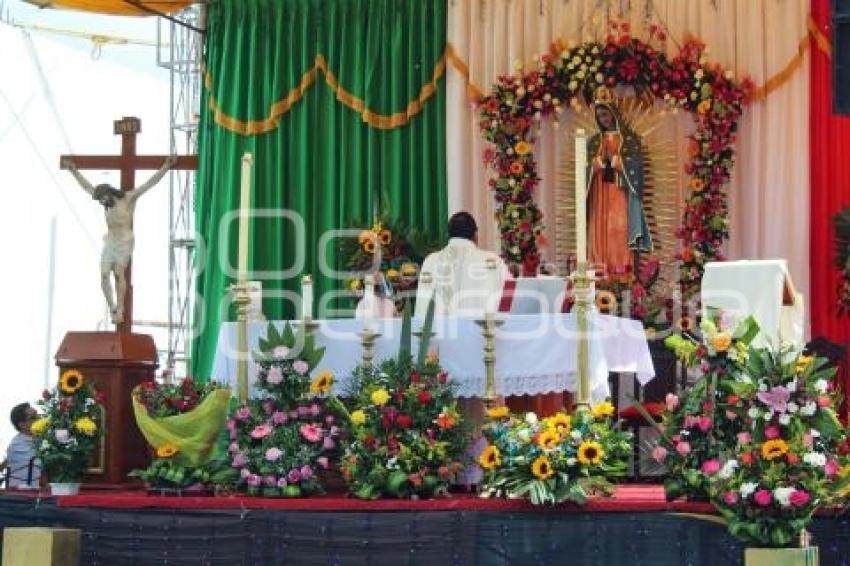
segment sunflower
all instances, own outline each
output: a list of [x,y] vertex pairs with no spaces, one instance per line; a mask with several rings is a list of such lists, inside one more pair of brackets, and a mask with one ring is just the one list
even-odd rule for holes
[[602,447],[598,442],[592,441],[585,441],[579,446],[577,458],[580,463],[586,465],[598,465],[601,461],[604,454],[604,451]]
[[705,182],[701,178],[695,177],[690,180],[689,185],[691,189],[698,192],[703,190],[705,187]]
[[369,239],[362,244],[362,247],[365,252],[370,254],[374,253],[374,252],[376,248],[377,247],[375,242],[374,239]]
[[383,245],[389,245],[392,240],[392,232],[386,229],[382,229],[378,234],[379,241]]
[[489,470],[501,465],[500,453],[497,447],[489,444],[481,453],[478,460],[482,468]]
[[601,419],[610,417],[614,415],[615,410],[613,405],[610,401],[606,401],[596,405],[592,409],[592,414],[595,419]]
[[616,296],[610,291],[603,290],[601,291],[597,291],[595,299],[595,303],[598,309],[605,313],[613,311],[616,308],[617,302]]
[[537,443],[540,448],[544,450],[552,450],[557,447],[561,440],[560,435],[555,431],[550,429],[543,432],[538,438]]
[[523,140],[514,145],[514,149],[515,153],[520,156],[523,156],[529,153],[532,149],[530,144],[527,141]]
[[550,429],[562,435],[568,433],[571,429],[571,417],[564,413],[560,412],[548,418],[544,421]]
[[82,374],[78,371],[73,369],[62,372],[59,383],[60,390],[67,395],[72,395],[78,391],[84,384],[84,379]]
[[762,446],[761,451],[762,457],[768,461],[776,459],[781,457],[788,453],[789,448],[787,443],[781,439],[767,440]]
[[310,392],[314,394],[325,394],[330,392],[333,382],[333,373],[328,370],[323,370],[317,374],[317,375],[310,385]]
[[697,112],[702,115],[708,113],[711,108],[712,104],[711,100],[702,100],[697,107]]
[[88,417],[81,417],[74,422],[74,428],[81,433],[88,436],[92,436],[96,433],[97,429],[97,425],[93,420]]
[[35,435],[39,435],[43,434],[46,430],[50,423],[50,419],[42,417],[33,422],[30,428],[31,432]]
[[156,456],[159,458],[171,458],[179,452],[179,448],[173,444],[166,444],[161,446],[156,449]]
[[373,233],[369,230],[362,230],[358,236],[358,243],[361,245],[370,240],[374,238]]
[[532,464],[532,472],[537,479],[545,480],[553,475],[554,471],[549,460],[546,456],[537,457]]
[[510,409],[506,406],[497,407],[491,408],[486,411],[489,418],[495,419],[504,418],[510,414]]

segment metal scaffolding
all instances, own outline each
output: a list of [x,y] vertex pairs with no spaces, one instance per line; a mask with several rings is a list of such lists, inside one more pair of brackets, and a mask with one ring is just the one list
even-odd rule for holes
[[[194,218],[194,171],[171,171],[169,178],[170,205],[169,210],[168,340],[164,367],[171,370],[173,375],[187,376],[191,350],[195,294],[194,281],[196,236]],[[197,154],[201,87],[201,72],[203,37],[197,30],[202,27],[202,6],[195,5],[167,19],[157,18],[157,64],[170,72],[170,147],[172,154]]]

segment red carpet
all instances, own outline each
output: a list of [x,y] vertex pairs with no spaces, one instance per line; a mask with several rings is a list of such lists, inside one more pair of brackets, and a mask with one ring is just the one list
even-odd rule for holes
[[248,497],[240,495],[208,497],[177,497],[149,496],[139,492],[94,492],[57,498],[58,507],[89,507],[126,509],[149,508],[196,509],[264,509],[323,511],[430,511],[467,510],[504,512],[537,510],[541,511],[556,510],[560,512],[638,512],[671,511],[695,513],[713,513],[713,507],[708,503],[665,502],[662,487],[657,485],[626,485],[617,487],[615,495],[609,498],[592,498],[585,507],[567,503],[556,507],[536,507],[525,501],[497,499],[483,499],[472,495],[456,494],[449,498],[417,501],[403,500],[388,500],[365,501],[338,495],[291,499]]

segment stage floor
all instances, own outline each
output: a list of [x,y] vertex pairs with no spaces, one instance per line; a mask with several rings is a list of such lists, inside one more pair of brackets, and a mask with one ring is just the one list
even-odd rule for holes
[[[200,497],[156,497],[137,492],[91,492],[71,497],[52,498],[30,493],[0,492],[0,526],[48,525],[80,528],[83,532],[83,564],[215,564],[372,565],[389,564],[486,565],[565,564],[598,565],[741,565],[743,551],[707,503],[665,502],[660,485],[619,486],[613,498],[592,499],[587,506],[534,507],[525,502],[478,498],[467,494],[439,500],[405,501],[394,500],[362,501],[335,495],[300,499],[271,499],[236,496]],[[816,518],[812,530],[821,551],[821,565],[850,565],[850,526],[846,517],[825,515]]]

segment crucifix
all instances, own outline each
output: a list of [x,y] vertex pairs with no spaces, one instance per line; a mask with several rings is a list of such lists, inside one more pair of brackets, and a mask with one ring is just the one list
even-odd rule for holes
[[[132,332],[132,303],[131,260],[134,242],[133,227],[133,216],[137,199],[162,179],[169,169],[197,170],[197,155],[136,155],[136,136],[141,130],[141,121],[133,116],[114,121],[114,134],[122,137],[122,150],[120,155],[90,155],[86,156],[64,155],[60,157],[60,168],[71,172],[83,189],[104,206],[107,228],[101,260],[101,285],[117,331],[121,333]],[[120,190],[105,184],[94,186],[81,175],[80,170],[120,170]],[[135,187],[135,174],[137,170],[157,170],[156,174],[140,186]],[[115,296],[113,292],[111,276],[115,281]]]

